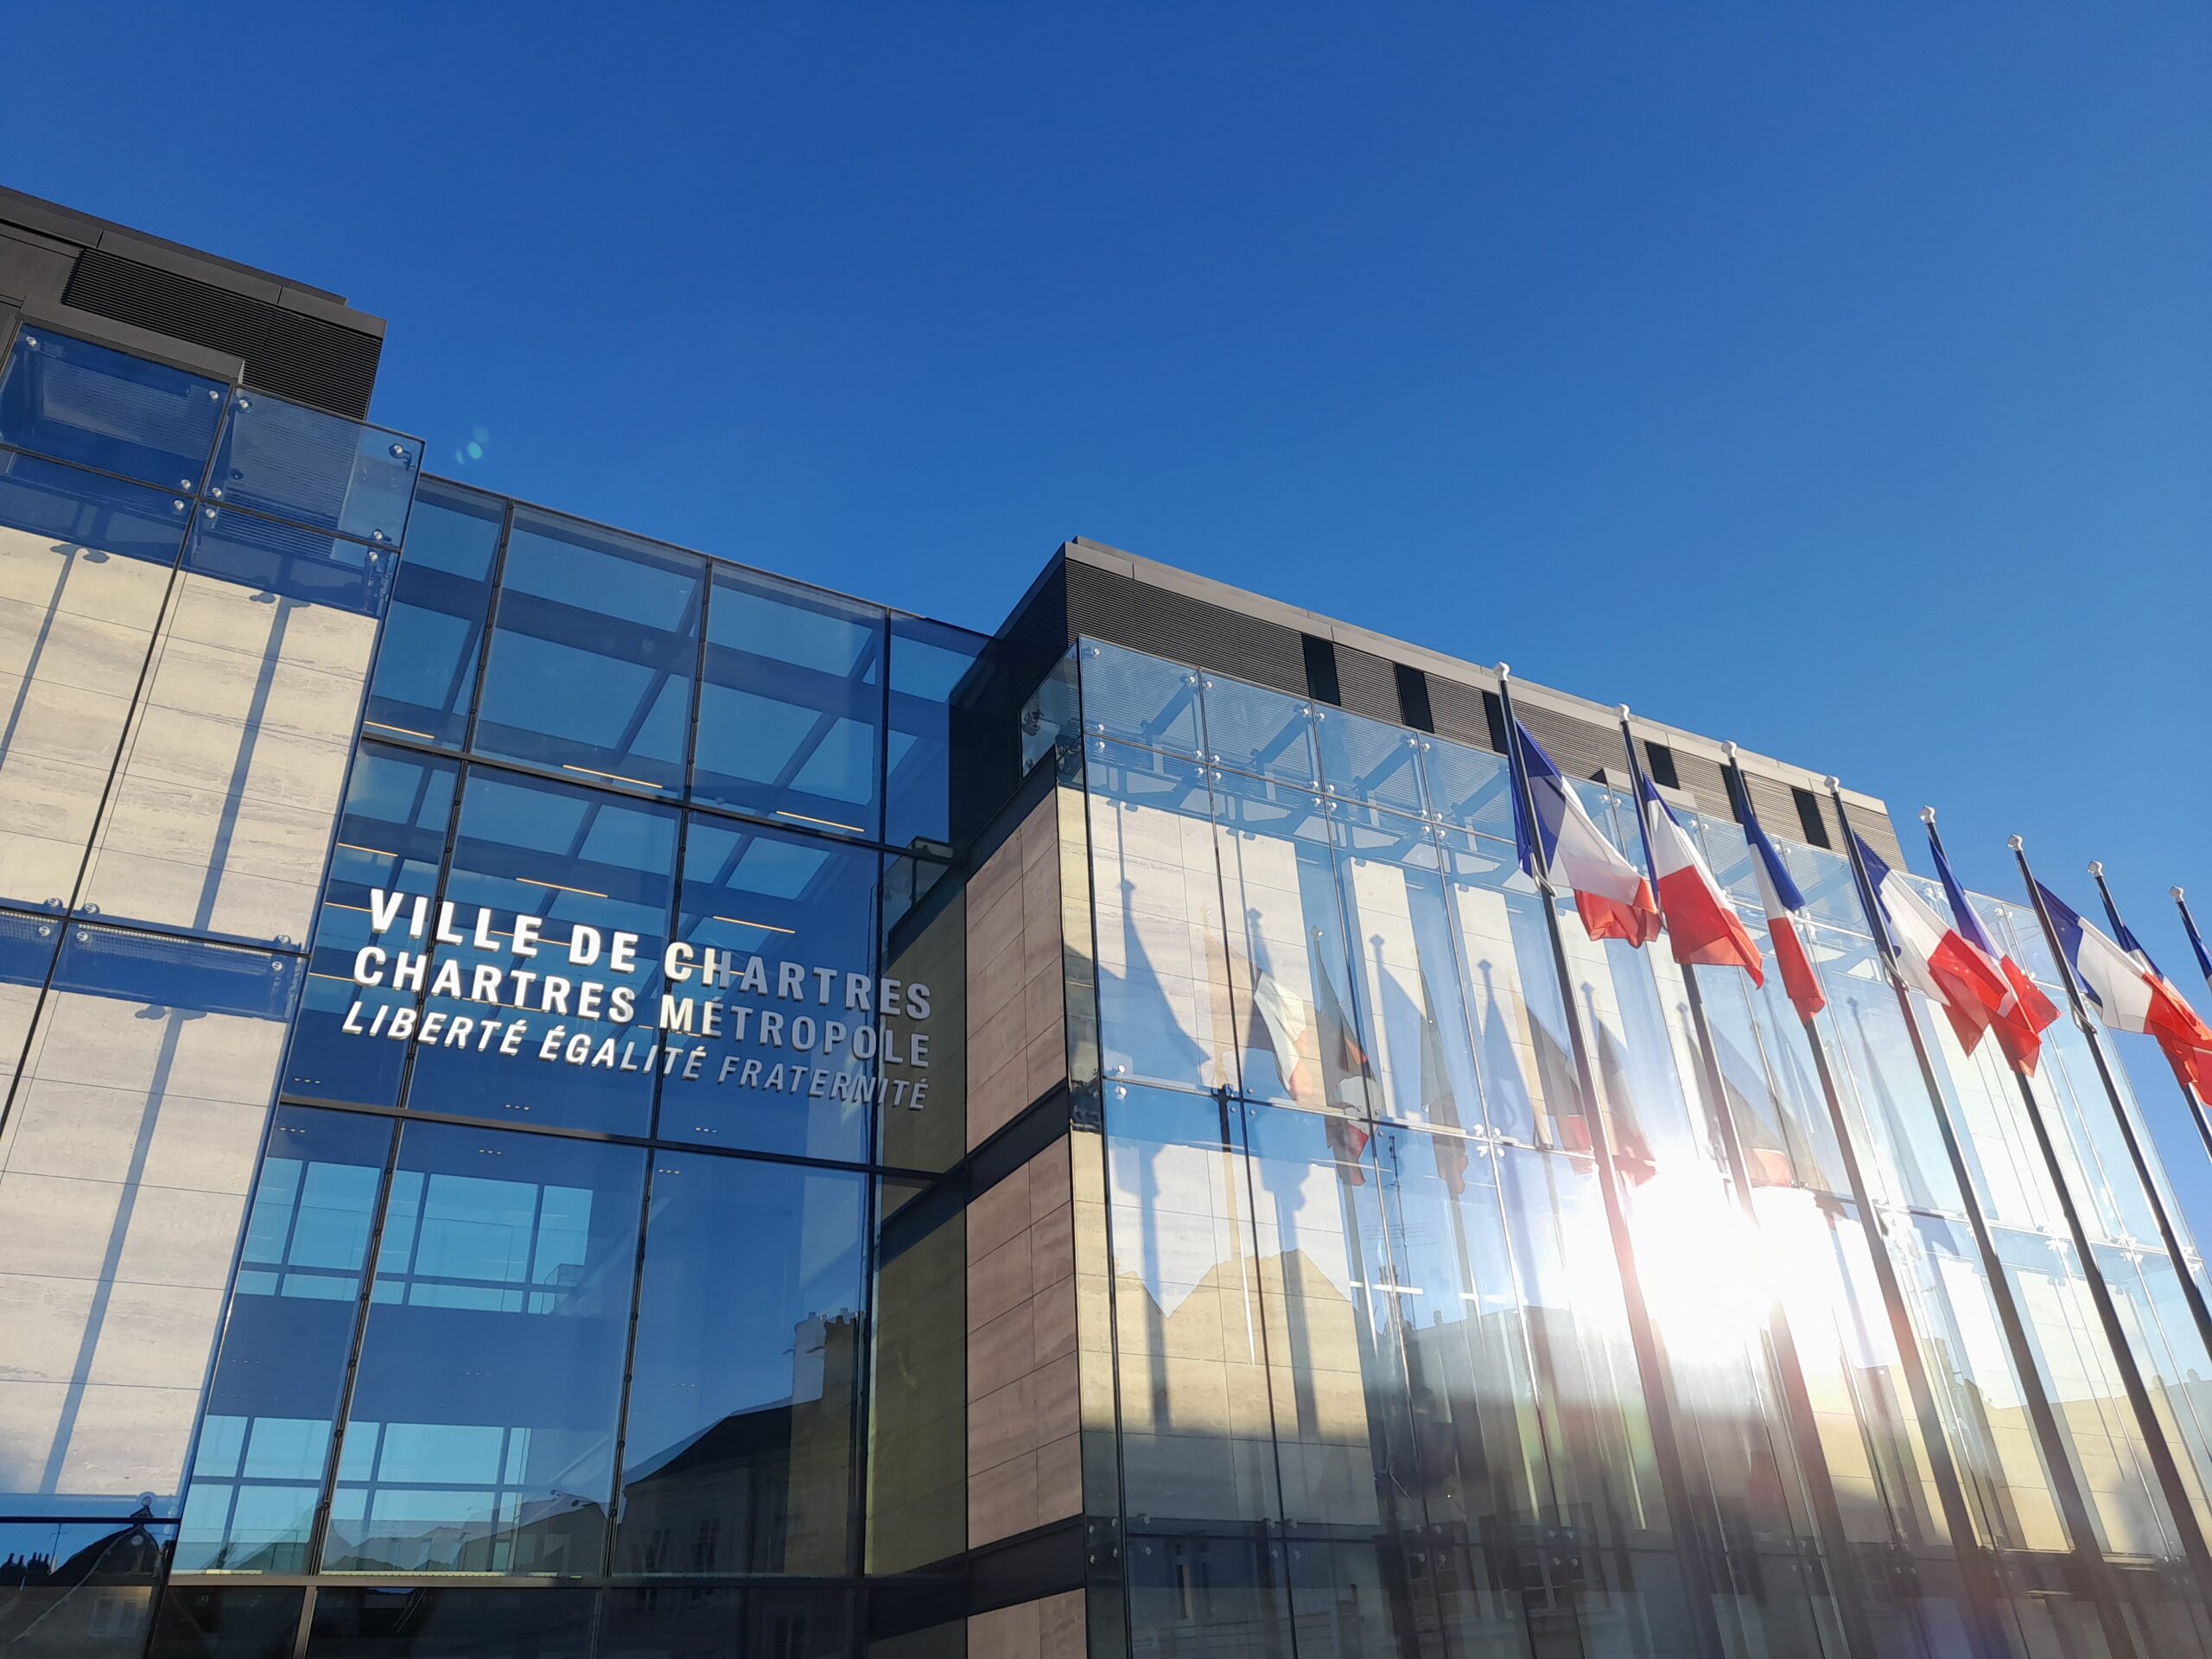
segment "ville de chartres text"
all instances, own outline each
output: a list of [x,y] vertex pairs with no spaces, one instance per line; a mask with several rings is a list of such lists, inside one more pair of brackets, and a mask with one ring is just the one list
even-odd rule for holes
[[[742,1088],[921,1109],[930,1087],[926,1077],[888,1075],[887,1067],[927,1070],[931,988],[925,983],[672,941],[655,959],[636,933],[571,924],[564,939],[548,937],[543,918],[520,913],[503,930],[493,908],[480,906],[464,925],[453,904],[373,888],[369,906],[371,940],[355,953],[351,979],[356,987],[427,995],[439,1007],[352,1001],[340,1028],[356,1035],[586,1067],[713,1079]],[[658,978],[658,1007],[640,1007]],[[709,1072],[712,1046],[727,1048]]]

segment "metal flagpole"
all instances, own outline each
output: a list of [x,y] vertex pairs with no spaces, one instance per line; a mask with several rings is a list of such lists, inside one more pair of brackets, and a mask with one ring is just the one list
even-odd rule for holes
[[2076,1560],[2084,1573],[2107,1645],[2116,1656],[2139,1651],[2117,1592],[2082,1488],[2069,1458],[2056,1414],[2037,1369],[2036,1352],[1975,1191],[1973,1178],[1935,1065],[1896,959],[1896,946],[1883,919],[1882,907],[1861,856],[1836,779],[1827,781],[1844,830],[1847,849],[1876,950],[1895,995],[1979,1257],[2057,1509]]
[[[1860,1227],[1921,1435],[1968,1603],[1974,1651],[1984,1659],[2007,1659],[2011,1652],[2000,1614],[2001,1593],[1990,1557],[1983,1549],[1927,1369],[1883,1224],[1861,1166],[1829,1058],[1814,1016],[1798,1011],[1851,1198]],[[1726,773],[1740,820],[1750,810],[1748,783],[1731,744]],[[1784,917],[1783,925],[1795,927],[1795,919]]]
[[2180,886],[2170,887],[2170,893],[2177,906],[2201,972],[2209,987],[2212,987],[2212,952],[2209,952],[2188,906],[2184,891]]
[[[2207,1123],[2204,1109],[2194,1088],[2177,1073],[2176,1081],[2182,1092],[2187,1113],[2209,1156],[2212,1158],[2212,1126]],[[2099,861],[2092,861],[2087,866],[2098,887],[2104,908],[2117,933],[2126,936],[2130,934],[2120,917],[2105,878],[2103,865]],[[2186,1275],[2185,1268],[2178,1255],[2176,1262]],[[2102,1055],[2098,1055],[2101,1071],[2105,1063]],[[2179,888],[2173,891],[2178,902],[2181,896]],[[2208,1336],[2208,1344],[2212,1346],[2212,1336]],[[2131,1150],[2134,1142],[2131,1129]],[[2115,1096],[2115,1110],[2120,1109]]]
[[1528,778],[1520,756],[1519,727],[1510,692],[1510,666],[1501,663],[1497,669],[1508,752],[1509,773],[1533,861],[1577,1075],[1584,1121],[1588,1129],[1599,1194],[1622,1281],[1625,1313],[1651,1427],[1653,1447],[1683,1580],[1684,1601],[1697,1648],[1717,1659],[1726,1653],[1685,1470],[1666,1362],[1646,1304],[1586,1034],[1575,1001],[1571,969],[1554,899],[1555,893]]
[[[2065,988],[2075,1022],[2084,1036],[2123,1139],[2209,1359],[2212,1359],[2212,1315],[2190,1270],[2172,1219],[2161,1196],[2092,1021],[2084,1005],[2074,974],[2026,855],[2022,838],[2015,835],[2009,841]],[[2212,1592],[2212,1552],[2206,1552],[2206,1543],[2190,1495],[2144,1389],[2138,1409],[2146,1440],[2157,1436],[2152,1459],[2163,1487],[2167,1484],[2164,1464],[2173,1464],[2173,1489],[2167,1493],[2170,1506],[2179,1505],[2176,1521],[2188,1553],[2192,1535],[2196,1541],[2190,1562],[2200,1585]],[[2135,1370],[2137,1388],[2143,1384],[2131,1355],[2123,1367],[2123,1382]],[[2115,1315],[2111,1337],[2116,1345],[2125,1338]],[[2107,1289],[2099,1304],[2101,1311],[2110,1295]],[[2075,1215],[2069,1201],[2066,1207],[2070,1221]],[[2101,1271],[2092,1287],[2102,1281]]]
[[[2101,1267],[2028,1072],[2012,1065],[2026,1115],[2047,1174],[2056,1192],[2091,1300],[2126,1393],[2193,1576],[2200,1586],[2212,1586],[2212,1553],[2197,1521],[2191,1495],[2174,1459]],[[1931,807],[1922,812],[1934,845],[1942,846]],[[2018,837],[2011,842],[2024,871],[2027,867]]]
[[[1802,1370],[1802,1362],[1778,1289],[1769,1299],[1766,1320],[1771,1357],[1801,1475],[1803,1478],[1848,1652],[1872,1657],[1877,1650],[1859,1576]],[[1704,1077],[1708,1127],[1719,1142],[1739,1209],[1756,1238],[1761,1225],[1739,1135],[1728,1104],[1726,1086],[1694,965],[1679,964]],[[1643,770],[1637,755],[1629,709],[1624,704],[1617,709],[1646,865],[1656,892],[1659,878],[1644,814]]]

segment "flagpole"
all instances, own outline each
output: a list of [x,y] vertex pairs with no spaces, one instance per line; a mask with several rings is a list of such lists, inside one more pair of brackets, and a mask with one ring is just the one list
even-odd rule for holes
[[[1872,1656],[1877,1649],[1858,1569],[1786,1310],[1777,1287],[1769,1295],[1766,1316],[1768,1336],[1791,1439],[1823,1553],[1830,1564],[1828,1578],[1849,1654]],[[1681,973],[1704,1075],[1707,1125],[1719,1142],[1738,1207],[1756,1238],[1762,1226],[1741,1142],[1729,1103],[1694,964],[1681,963]],[[1643,777],[1627,705],[1616,710],[1630,772],[1630,789],[1644,851],[1644,863],[1656,893],[1659,878],[1645,815]]]
[[1497,671],[1505,730],[1509,775],[1529,844],[1575,1065],[1584,1121],[1590,1136],[1594,1171],[1624,1293],[1624,1306],[1650,1424],[1653,1449],[1683,1582],[1683,1600],[1699,1651],[1716,1657],[1726,1653],[1678,1437],[1674,1400],[1663,1353],[1645,1300],[1586,1036],[1573,995],[1573,976],[1529,778],[1520,755],[1519,727],[1511,700],[1510,665],[1501,663]]
[[2212,953],[2209,953],[2203,939],[2198,930],[2186,900],[2184,890],[2179,886],[2170,887],[2170,893],[2177,906],[2202,974],[2209,988],[2212,988]]
[[[2031,899],[2065,987],[2074,1020],[2084,1036],[2137,1177],[2143,1188],[2208,1359],[2212,1359],[2212,1314],[2191,1271],[2171,1212],[2162,1197],[2087,1007],[2019,836],[2014,835],[2009,842],[2028,888]],[[2199,1563],[2200,1580],[2212,1592],[2212,1578]],[[2090,866],[2102,891],[2101,866]],[[2193,1092],[2183,1090],[2193,1103]]]
[[1893,989],[1971,1234],[2057,1509],[2074,1554],[2086,1573],[2107,1645],[2116,1656],[2137,1652],[2083,1491],[2066,1452],[2057,1418],[2038,1370],[2036,1352],[1974,1187],[1973,1175],[1905,982],[1897,969],[1895,944],[1883,919],[1883,907],[1861,856],[1837,779],[1826,780],[1844,831],[1847,851],[1878,959]]
[[[2160,1489],[2192,1574],[2200,1586],[2212,1587],[2212,1554],[2196,1516],[2192,1497],[2175,1460],[2107,1285],[2028,1072],[2007,1058],[2046,1173],[2055,1192],[2084,1280]],[[1923,817],[1934,847],[1942,847],[1932,808],[1923,808]],[[2031,893],[2048,938],[2056,937],[2030,877]],[[2028,870],[2022,842],[2015,836],[2011,843],[2024,874]],[[2186,1266],[2177,1258],[2177,1270]]]
[[[2212,1158],[2212,1128],[2206,1121],[2204,1104],[2199,1102],[2196,1090],[2177,1072],[2176,1080],[2183,1097],[2186,1111],[2209,1156]],[[2127,931],[2120,918],[2116,906],[2106,880],[2101,862],[2092,861],[2087,869],[2096,883],[2105,909],[2116,931],[2124,934]],[[2177,903],[2181,899],[2181,891],[2177,888],[2173,890]],[[2179,1256],[2176,1262],[2185,1272],[2185,1264]],[[2212,1346],[2212,1338],[2208,1338],[2208,1344]]]
[[[1832,1066],[1814,1015],[1800,1011],[1799,1015],[1842,1166],[1911,1402],[1973,1618],[1974,1649],[1986,1659],[2005,1659],[2011,1652],[1999,1609],[2002,1598],[1990,1558],[1981,1545],[1928,1371],[1882,1222],[1859,1160]],[[1739,793],[1738,817],[1750,810],[1749,787],[1733,745],[1729,744],[1727,777]],[[1796,926],[1795,918],[1784,918],[1783,925]]]

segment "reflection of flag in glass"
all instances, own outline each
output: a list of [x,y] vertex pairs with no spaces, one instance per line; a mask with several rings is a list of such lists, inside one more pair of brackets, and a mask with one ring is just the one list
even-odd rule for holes
[[1736,1047],[1721,1030],[1712,1031],[1717,1065],[1727,1098],[1720,1104],[1735,1127],[1749,1181],[1758,1186],[1784,1186],[1793,1184],[1794,1168],[1784,1131],[1774,1120],[1784,1109],[1764,1071]]
[[[1323,1102],[1366,1110],[1369,1102],[1368,1058],[1325,970],[1315,965],[1320,1006],[1313,1011],[1266,969],[1255,973],[1248,1046],[1270,1052],[1293,1098],[1308,1100],[1317,1079],[1310,1068],[1317,1058]],[[1328,1140],[1345,1180],[1363,1185],[1366,1178],[1357,1161],[1370,1136],[1365,1125],[1332,1116],[1326,1118]]]
[[[1445,1037],[1435,1015],[1434,998],[1424,969],[1418,971],[1421,995],[1421,1098],[1425,1118],[1433,1127],[1455,1130],[1462,1126]],[[1470,1155],[1467,1142],[1457,1134],[1431,1135],[1440,1177],[1454,1195],[1464,1192]]]
[[[1594,1013],[1590,1024],[1596,1033],[1601,1103],[1594,1109],[1611,1108],[1607,1116],[1614,1167],[1630,1184],[1640,1184],[1656,1175],[1656,1160],[1635,1117],[1625,1058],[1615,1037]],[[1559,1142],[1568,1151],[1591,1153],[1594,1146],[1587,1120],[1580,1115],[1558,1121]]]

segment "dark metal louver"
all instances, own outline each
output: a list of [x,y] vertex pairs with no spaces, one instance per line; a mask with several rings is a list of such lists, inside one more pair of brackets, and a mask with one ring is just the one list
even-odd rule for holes
[[243,359],[248,385],[350,418],[366,418],[383,343],[376,336],[92,247],[79,256],[62,299],[71,307]]

